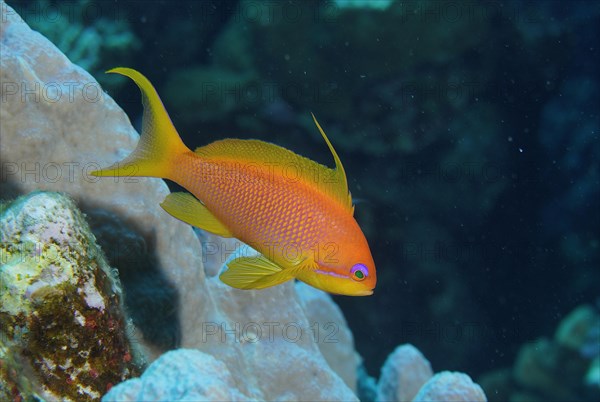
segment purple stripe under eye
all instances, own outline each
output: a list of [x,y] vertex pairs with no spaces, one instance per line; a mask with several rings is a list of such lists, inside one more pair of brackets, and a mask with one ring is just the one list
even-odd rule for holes
[[352,267],[351,272],[352,275],[355,275],[356,272],[359,271],[366,277],[369,275],[369,271],[366,265],[365,265],[361,263],[357,263]]
[[315,272],[319,274],[323,274],[336,277],[343,278],[348,278],[347,276],[333,272],[333,271],[315,270]]

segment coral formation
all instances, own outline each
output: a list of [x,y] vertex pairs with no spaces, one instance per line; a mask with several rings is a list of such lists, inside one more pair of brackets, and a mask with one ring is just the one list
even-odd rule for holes
[[152,248],[134,224],[126,222],[114,213],[103,209],[91,209],[86,212],[87,219],[99,245],[104,250],[108,263],[118,271],[122,285],[126,290],[125,304],[130,317],[138,326],[136,336],[157,350],[167,350],[177,347],[180,341],[180,326],[176,308],[178,295],[176,287],[166,278],[157,263],[157,257]]
[[[79,205],[83,211],[96,218],[93,226],[99,230],[99,236],[112,263],[126,271],[122,276],[129,279],[133,272],[144,269],[145,275],[136,275],[141,281],[126,280],[138,287],[134,292],[125,291],[126,304],[139,303],[153,308],[152,323],[156,326],[170,326],[179,333],[168,336],[174,339],[193,332],[195,321],[179,319],[202,311],[202,301],[189,297],[187,302],[177,306],[175,296],[170,296],[165,304],[157,305],[148,290],[154,288],[167,288],[178,282],[177,296],[195,295],[204,276],[197,238],[189,227],[171,218],[158,206],[169,192],[163,181],[144,179],[99,181],[88,175],[89,171],[105,165],[134,148],[139,137],[125,114],[88,73],[72,63],[47,39],[30,29],[14,10],[0,1],[3,22],[0,26],[0,79],[1,83],[0,126],[0,160],[2,168],[0,187],[3,197],[28,193],[35,190],[48,190],[68,193]],[[157,341],[161,346],[147,348],[152,352],[150,358],[156,357],[167,347],[175,347],[174,342]],[[138,301],[127,300],[128,295],[142,296]],[[139,340],[148,346],[143,333],[138,333]],[[138,322],[140,328],[147,328],[144,322]],[[178,315],[174,323],[174,310]]]
[[382,369],[378,384],[376,401],[412,401],[416,402],[435,401],[443,402],[448,401],[487,401],[486,396],[480,386],[473,382],[469,376],[463,373],[445,371],[434,375],[429,361],[412,345],[406,344],[397,347],[387,359]]
[[387,359],[382,368],[378,384],[378,390],[377,401],[411,401],[422,386],[434,375],[430,364],[421,353],[413,346],[408,344],[397,347],[394,351]]
[[18,199],[2,212],[0,219],[0,254],[2,258],[0,269],[0,357],[2,364],[0,375],[0,397],[4,400],[20,397],[27,399],[36,396],[44,398],[75,401],[84,400],[96,400],[112,386],[136,374],[139,368],[133,363],[134,352],[126,335],[131,327],[123,316],[121,288],[116,272],[109,267],[83,217],[70,198],[56,193],[35,193]]
[[428,381],[423,386],[414,398],[413,402],[454,402],[465,401],[476,402],[486,402],[487,399],[481,387],[473,382],[469,376],[463,373],[451,372],[444,371],[435,375]]
[[512,369],[499,369],[483,375],[480,382],[492,401],[533,401],[598,400],[600,396],[600,379],[598,369],[598,359],[600,355],[600,313],[592,306],[584,305],[575,309],[561,321],[552,339],[541,338],[522,346]]
[[360,363],[361,359],[354,349],[354,340],[351,332],[347,326],[346,321],[340,309],[331,299],[329,295],[299,281],[296,285],[296,291],[299,296],[301,304],[306,313],[313,337],[317,340],[317,344],[323,356],[329,365],[344,381],[353,391],[357,388],[357,369]]
[[105,3],[101,3],[90,0],[78,0],[66,3],[62,2],[55,3],[48,0],[36,0],[24,4],[22,8],[17,9],[31,28],[41,33],[53,43],[75,64],[100,78],[102,85],[113,85],[115,81],[104,80],[100,74],[105,66],[112,66],[116,61],[124,63],[132,59],[132,52],[140,47],[140,41],[132,31],[127,18],[119,7],[112,7]]
[[131,380],[113,387],[102,399],[103,402],[120,401],[216,401],[246,401],[257,400],[242,393],[238,388],[236,379],[232,375],[227,366],[210,355],[193,349],[179,349],[164,354],[151,365],[140,378]]

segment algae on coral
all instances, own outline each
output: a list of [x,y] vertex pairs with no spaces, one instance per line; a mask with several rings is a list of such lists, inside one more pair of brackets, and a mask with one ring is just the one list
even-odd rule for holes
[[3,369],[0,375],[3,390],[10,386],[11,396],[19,395],[26,398],[36,396],[44,398],[76,401],[97,399],[113,385],[138,373],[139,368],[134,362],[135,351],[127,334],[131,327],[124,315],[120,283],[115,271],[108,265],[85,220],[71,199],[62,194],[38,192],[19,198],[3,211],[0,217],[0,253],[2,260],[0,267],[0,325],[3,331],[0,341],[0,357]]

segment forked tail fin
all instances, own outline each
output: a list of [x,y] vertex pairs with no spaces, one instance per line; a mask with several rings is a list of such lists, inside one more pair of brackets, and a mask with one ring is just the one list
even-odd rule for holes
[[189,150],[182,142],[165,109],[155,89],[146,77],[137,71],[129,68],[119,67],[107,71],[107,73],[117,73],[131,78],[138,86],[142,92],[143,114],[142,129],[141,136],[136,148],[127,158],[104,169],[91,172],[93,176],[138,176],[168,178],[173,177],[176,158]]

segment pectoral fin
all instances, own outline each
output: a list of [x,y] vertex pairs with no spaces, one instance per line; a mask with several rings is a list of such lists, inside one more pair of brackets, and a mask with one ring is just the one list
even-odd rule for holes
[[291,274],[262,255],[248,257],[239,257],[235,259],[227,264],[228,269],[220,275],[221,281],[232,287],[240,289],[261,289],[277,285],[287,281],[293,278]]
[[223,237],[233,237],[231,231],[226,227],[197,199],[192,194],[181,192],[169,194],[160,205],[169,214],[178,219],[191,225]]

